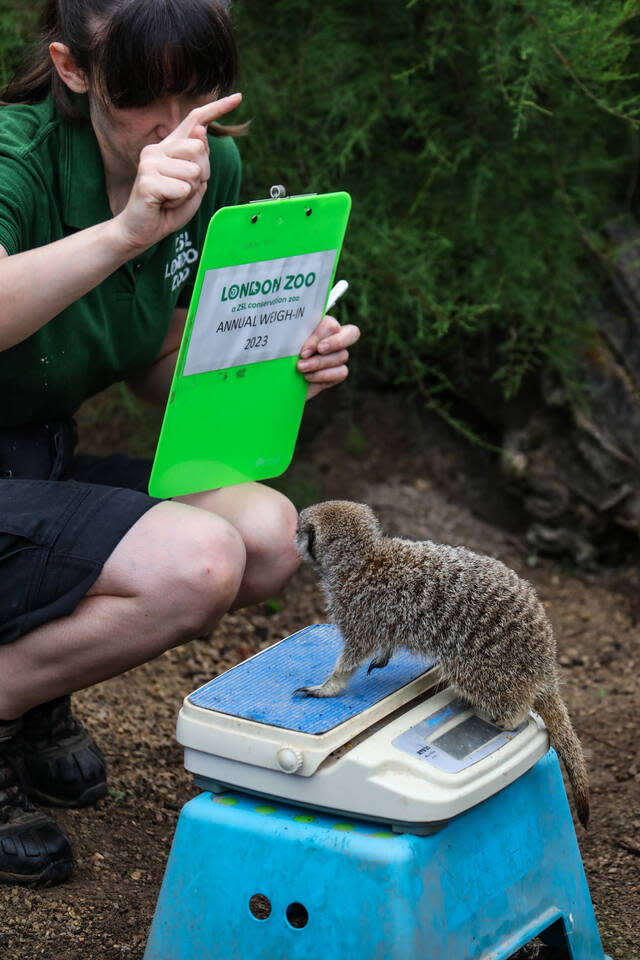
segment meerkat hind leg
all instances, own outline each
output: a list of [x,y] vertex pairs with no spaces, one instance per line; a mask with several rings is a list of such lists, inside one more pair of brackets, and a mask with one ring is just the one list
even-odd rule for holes
[[495,703],[479,702],[474,698],[469,696],[456,686],[458,696],[465,701],[469,708],[473,710],[479,717],[505,731],[511,731],[517,729],[529,716],[529,706],[497,705]]
[[515,707],[508,711],[501,712],[491,718],[494,724],[504,730],[510,731],[516,729],[526,721],[529,715],[529,707]]

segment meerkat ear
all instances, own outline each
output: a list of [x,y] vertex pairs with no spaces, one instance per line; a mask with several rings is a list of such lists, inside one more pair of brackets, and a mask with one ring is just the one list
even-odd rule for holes
[[307,534],[307,551],[312,560],[316,562],[317,558],[314,549],[316,538],[316,533],[315,528],[313,524],[309,524],[306,532]]

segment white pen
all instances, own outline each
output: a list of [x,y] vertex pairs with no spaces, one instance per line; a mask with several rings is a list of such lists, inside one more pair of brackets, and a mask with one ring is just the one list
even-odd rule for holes
[[325,312],[329,312],[338,300],[347,290],[349,286],[348,282],[344,280],[339,280],[330,291],[326,307]]

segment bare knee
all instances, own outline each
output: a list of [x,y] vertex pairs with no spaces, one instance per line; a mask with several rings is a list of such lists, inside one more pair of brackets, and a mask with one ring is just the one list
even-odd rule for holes
[[246,561],[246,551],[241,537],[231,523],[206,511],[172,502],[164,502],[150,509],[130,530],[106,562],[102,572],[90,593],[137,597],[140,605],[147,610],[150,624],[167,636],[168,642],[177,642],[210,630],[233,603],[243,578]]
[[233,526],[220,518],[205,515],[197,536],[184,543],[174,559],[175,581],[170,585],[176,599],[175,613],[182,637],[194,636],[210,631],[233,604],[240,588],[245,571],[246,553],[242,539]]
[[183,498],[185,502],[195,505],[229,521],[240,534],[246,550],[246,564],[243,582],[233,607],[262,601],[280,591],[297,569],[300,559],[294,545],[294,538],[297,521],[297,512],[294,506],[284,495],[273,489],[258,483],[247,483]]
[[297,510],[287,498],[275,490],[265,488],[265,493],[253,516],[253,522],[244,526],[242,533],[247,553],[247,563],[243,586],[238,604],[263,601],[279,592],[293,576],[301,561],[294,544],[294,539],[297,522]]
[[243,540],[229,521],[181,504],[162,503],[149,510],[129,530],[106,561],[99,577],[71,614],[38,627],[15,642],[0,646],[0,720],[11,720],[38,703],[114,676],[154,657],[174,645],[211,630],[234,602],[243,580],[246,558]]
[[297,523],[297,512],[295,507],[285,496],[274,490],[265,487],[264,499],[257,509],[250,527],[245,534],[245,541],[248,557],[257,562],[268,564],[276,563],[292,573],[298,566],[300,559],[295,548],[294,540]]

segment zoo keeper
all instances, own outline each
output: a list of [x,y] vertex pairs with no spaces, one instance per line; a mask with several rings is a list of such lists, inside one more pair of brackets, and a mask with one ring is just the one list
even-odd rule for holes
[[[141,397],[162,404],[166,399],[207,225],[217,208],[238,202],[240,162],[231,126],[222,130],[215,122],[237,106],[242,97],[234,92],[237,53],[226,7],[217,0],[48,0],[39,46],[2,95],[0,111],[0,567],[0,880],[9,883],[55,884],[70,875],[73,859],[69,838],[53,819],[36,809],[27,797],[70,808],[91,803],[106,793],[104,755],[71,712],[69,693],[119,674],[213,628],[228,610],[264,600],[281,589],[296,570],[294,505],[273,489],[252,483],[161,501],[146,495],[150,464],[118,456],[102,458],[76,455],[73,415],[83,401],[115,382],[124,381]],[[347,377],[348,348],[359,338],[358,329],[325,316],[305,344],[298,367],[309,381],[309,398]]]

